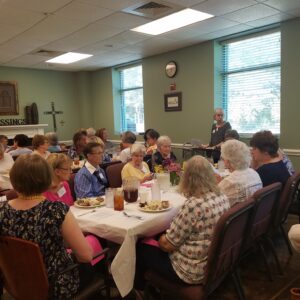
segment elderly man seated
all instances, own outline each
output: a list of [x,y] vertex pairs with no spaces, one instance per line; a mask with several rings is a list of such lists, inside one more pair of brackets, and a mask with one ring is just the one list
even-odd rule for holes
[[86,157],[86,161],[84,165],[76,175],[75,178],[75,192],[77,198],[94,197],[100,196],[104,194],[108,183],[104,170],[99,167],[102,162],[104,150],[103,145],[93,142],[89,142],[85,147],[83,151],[84,156]]
[[224,178],[219,184],[221,190],[228,198],[231,206],[235,205],[236,203],[245,201],[249,197],[256,191],[262,187],[262,182],[258,173],[254,169],[249,168],[251,160],[251,155],[250,150],[246,144],[237,140],[227,140],[221,147],[221,156],[224,161],[225,167],[230,170],[230,175]]

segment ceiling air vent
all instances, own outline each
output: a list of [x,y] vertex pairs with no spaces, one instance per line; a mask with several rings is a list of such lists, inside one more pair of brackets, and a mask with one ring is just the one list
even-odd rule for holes
[[66,52],[58,51],[48,50],[42,49],[38,49],[40,50],[35,50],[30,53],[31,55],[35,55],[47,57],[51,58],[54,57],[58,56],[65,53]]
[[152,1],[148,2],[148,1],[130,7],[123,10],[123,11],[128,13],[137,15],[153,19],[156,19],[161,17],[165,15],[168,15],[180,9],[181,7],[177,5],[168,3],[165,1]]

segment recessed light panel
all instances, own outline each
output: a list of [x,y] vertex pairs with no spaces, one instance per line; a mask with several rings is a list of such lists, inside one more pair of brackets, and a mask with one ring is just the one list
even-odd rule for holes
[[68,64],[81,60],[85,59],[92,56],[93,55],[87,54],[77,53],[73,52],[69,52],[62,55],[58,56],[46,61],[46,62],[51,63],[64,64]]

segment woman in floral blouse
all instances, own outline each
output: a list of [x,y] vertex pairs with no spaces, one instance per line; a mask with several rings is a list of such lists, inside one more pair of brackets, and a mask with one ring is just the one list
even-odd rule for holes
[[143,275],[146,270],[151,269],[162,275],[169,280],[176,282],[191,284],[197,284],[202,281],[207,261],[207,256],[214,228],[219,218],[230,206],[227,197],[221,193],[217,185],[212,168],[207,160],[200,156],[193,156],[186,164],[185,171],[180,182],[180,190],[186,198],[184,205],[174,218],[168,230],[160,238],[158,242],[158,247],[146,244],[140,243],[137,249],[137,266],[135,282],[136,289],[140,290],[144,288],[144,284]]
[[45,159],[36,154],[24,154],[18,158],[10,172],[11,183],[18,194],[17,198],[0,204],[0,235],[16,237],[36,243],[39,245],[44,261],[50,284],[49,299],[68,299],[77,293],[80,284],[82,284],[85,276],[93,275],[87,273],[81,274],[81,269],[76,269],[59,275],[58,272],[73,264],[73,260],[66,250],[65,243],[72,249],[78,261],[87,263],[92,260],[92,250],[83,235],[74,217],[70,211],[68,206],[61,202],[50,202],[41,194],[48,189],[51,183],[51,170]]

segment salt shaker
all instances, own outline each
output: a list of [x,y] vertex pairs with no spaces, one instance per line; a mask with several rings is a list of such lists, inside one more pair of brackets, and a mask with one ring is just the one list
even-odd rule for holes
[[159,184],[156,179],[152,181],[154,182],[153,183],[151,189],[152,196],[152,200],[161,200],[161,196]]

